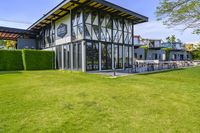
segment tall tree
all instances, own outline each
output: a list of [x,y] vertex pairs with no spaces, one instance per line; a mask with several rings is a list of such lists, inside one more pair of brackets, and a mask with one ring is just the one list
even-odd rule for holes
[[0,46],[4,46],[5,43],[4,40],[0,40]]
[[5,40],[5,45],[8,49],[12,48],[13,49],[14,48],[15,50],[16,46],[16,41],[9,40]]
[[163,20],[164,24],[170,27],[181,25],[185,25],[184,26],[183,30],[189,29],[193,29],[195,34],[200,34],[200,0],[161,0],[156,12],[158,21],[159,20]]
[[176,36],[174,35],[170,36],[169,35],[166,39],[167,42],[170,43],[174,43],[178,41],[179,42],[180,41],[181,43],[181,40],[180,39],[176,39]]

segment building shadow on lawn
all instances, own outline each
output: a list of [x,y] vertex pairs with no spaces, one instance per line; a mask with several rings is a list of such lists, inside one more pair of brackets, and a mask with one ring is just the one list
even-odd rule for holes
[[22,72],[20,71],[0,71],[0,77],[1,75],[14,74],[20,74]]
[[152,72],[137,74],[140,75],[152,75],[156,74],[167,73],[175,71],[181,71],[185,69],[186,68],[180,68],[176,69],[165,70],[157,71],[152,71]]

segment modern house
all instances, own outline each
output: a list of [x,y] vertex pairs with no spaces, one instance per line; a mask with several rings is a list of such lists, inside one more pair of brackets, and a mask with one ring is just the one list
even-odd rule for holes
[[[191,54],[186,50],[183,44],[184,43],[178,42],[171,43],[167,42],[162,42],[162,40],[160,39],[143,39],[139,36],[134,36],[135,46],[135,52],[134,50],[135,59],[140,60],[156,60],[163,61],[167,60],[174,61],[191,60],[192,58]],[[170,59],[167,59],[167,54],[165,50],[166,48],[170,49],[169,57],[168,58]]]
[[146,58],[145,53],[145,49],[141,47],[145,46],[146,46],[146,45],[141,37],[142,36],[136,35],[134,35],[134,54],[135,60],[145,60]]
[[163,48],[162,41],[161,39],[143,39],[139,36],[134,36],[135,44],[135,59],[140,60],[161,60],[161,61],[165,60],[165,51],[161,49]]
[[[18,42],[18,48],[32,48],[50,50],[55,50],[56,54],[56,68],[59,69],[88,71],[97,71],[117,69],[124,69],[133,67],[134,54],[134,25],[148,21],[148,18],[144,16],[119,6],[111,3],[104,0],[64,0],[58,5],[53,9],[46,14],[26,30],[15,29],[11,28],[4,27],[0,27],[0,39],[5,38],[16,39]],[[6,29],[10,29],[9,33]]]

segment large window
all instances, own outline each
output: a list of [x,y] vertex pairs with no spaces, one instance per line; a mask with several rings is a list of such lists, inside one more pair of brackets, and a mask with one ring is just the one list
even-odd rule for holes
[[125,44],[129,44],[132,45],[133,43],[133,35],[132,30],[133,32],[133,26],[131,21],[125,20],[124,23],[124,42]]
[[115,68],[118,69],[122,69],[123,67],[123,46],[121,45],[114,45],[114,60]]
[[53,46],[55,39],[55,23],[50,23],[52,24],[49,24],[41,29],[39,33],[38,44],[39,44],[39,48],[47,48]]
[[82,48],[81,43],[73,43],[73,69],[77,70],[82,68]]
[[107,70],[112,69],[112,45],[110,44],[103,43],[102,46],[102,70]]
[[65,70],[70,69],[71,69],[71,46],[69,45],[64,45],[64,69],[67,69]]
[[62,46],[57,46],[56,49],[56,68],[58,69],[62,69],[62,58],[63,60],[62,55]]
[[[132,65],[132,60],[133,62],[132,58],[133,60],[132,55],[132,47],[127,45],[125,45],[125,51],[124,49],[125,53],[124,56],[125,54],[125,66],[126,68],[130,68]],[[137,55],[137,54],[136,53],[136,55]]]
[[113,42],[118,43],[123,43],[123,33],[122,35],[123,31],[123,20],[119,18],[114,18],[113,21]]
[[101,41],[105,41],[110,42],[112,41],[112,20],[110,15],[106,14],[103,14],[103,12],[100,16],[100,27],[101,37]]
[[86,57],[87,71],[98,70],[99,70],[99,47],[98,43],[95,43],[87,42],[86,47]]
[[129,47],[127,46],[125,46],[125,51],[124,49],[125,55],[124,53],[125,57],[125,67],[128,68],[129,66]]
[[83,38],[83,14],[81,10],[77,10],[77,11],[72,13],[72,40],[79,40]]

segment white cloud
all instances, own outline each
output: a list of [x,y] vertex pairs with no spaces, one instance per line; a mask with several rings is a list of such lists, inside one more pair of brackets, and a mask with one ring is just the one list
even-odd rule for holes
[[0,26],[8,27],[17,28],[25,29],[29,27],[31,25],[29,24],[24,24],[20,23],[10,22],[0,21]]
[[166,37],[172,35],[176,35],[176,37],[180,39],[184,42],[189,42],[200,41],[200,35],[196,35],[192,34],[192,30],[187,30],[183,32],[179,29],[181,29],[180,26],[178,30],[178,28],[170,28],[170,29],[163,25],[162,22],[154,21],[150,21],[150,22],[139,24],[135,26],[135,35],[140,35],[144,38],[162,39],[165,40]]

